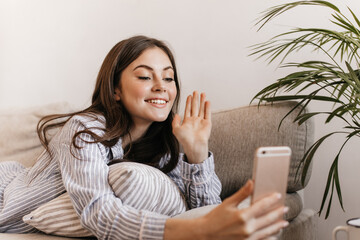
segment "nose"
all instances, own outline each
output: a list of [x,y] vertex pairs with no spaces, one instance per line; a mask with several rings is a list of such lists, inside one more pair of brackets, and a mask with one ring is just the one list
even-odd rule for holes
[[162,79],[158,77],[154,77],[154,84],[152,88],[152,91],[157,92],[166,92],[167,90],[163,80]]

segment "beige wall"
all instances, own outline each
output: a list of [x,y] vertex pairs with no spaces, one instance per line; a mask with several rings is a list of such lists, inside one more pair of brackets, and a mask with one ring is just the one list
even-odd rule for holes
[[[302,26],[312,26],[315,20],[317,24],[327,24],[328,12],[317,8],[303,8],[276,20],[262,31],[257,33],[253,25],[260,12],[269,7],[285,1],[271,0],[241,1],[237,0],[110,0],[0,0],[0,109],[31,106],[60,101],[68,101],[78,107],[84,107],[89,103],[97,72],[106,54],[115,43],[124,38],[137,34],[143,34],[166,40],[175,52],[182,85],[182,100],[195,89],[206,92],[214,110],[229,108],[248,104],[257,91],[285,73],[284,69],[275,71],[276,65],[267,65],[263,60],[257,61],[247,56],[249,52],[248,46],[266,39],[282,30],[302,22]],[[343,224],[347,218],[360,216],[360,207],[358,203],[360,192],[357,187],[360,180],[358,173],[360,165],[356,148],[360,145],[357,139],[347,150],[340,163],[344,200],[347,212],[343,213],[339,208],[335,198],[331,218],[326,222],[320,220],[319,239],[330,239],[330,232],[335,225]],[[330,162],[334,155],[329,149],[337,149],[339,139],[334,138],[317,156],[311,181],[304,194],[306,206],[318,209]],[[323,128],[322,119],[316,122],[316,137],[329,131],[329,128]],[[355,10],[359,9],[360,1],[339,1],[334,2],[344,7],[346,2]],[[318,104],[311,107],[315,109],[323,106]],[[298,59],[305,58],[303,53]]]

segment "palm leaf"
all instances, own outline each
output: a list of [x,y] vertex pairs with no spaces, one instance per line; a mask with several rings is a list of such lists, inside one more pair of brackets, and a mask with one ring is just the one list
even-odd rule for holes
[[352,16],[357,24],[358,26],[359,28],[360,26],[360,22],[357,17],[354,13],[350,8],[348,8],[349,12],[353,15]]
[[300,5],[317,5],[329,7],[337,12],[341,11],[334,5],[329,2],[325,1],[296,1],[298,2],[289,3],[276,6],[266,11],[256,24],[257,25],[261,24],[259,28],[257,29],[259,30],[269,21],[279,15],[291,9]]
[[[301,177],[301,182],[303,186],[305,186],[305,182],[308,170],[310,166],[315,153],[324,141],[329,137],[335,134],[344,133],[342,132],[333,132],[324,136],[319,139],[308,149],[304,155],[304,156],[301,161],[301,163],[298,167],[298,170],[299,170],[301,166],[302,165],[303,165],[303,169]],[[298,176],[298,171],[297,172],[296,176]]]
[[343,143],[337,155],[336,156],[330,169],[328,179],[327,186],[324,193],[322,203],[320,208],[319,215],[321,215],[325,202],[326,198],[328,195],[328,186],[330,185],[330,181],[332,181],[332,185],[331,194],[325,218],[328,218],[330,211],[333,193],[334,193],[334,185],[335,185],[340,205],[344,212],[344,208],[343,203],[341,190],[338,169],[338,165],[339,157],[344,147],[350,139],[352,137],[347,137],[346,141]]
[[[330,212],[332,201],[334,190],[334,179],[332,175],[332,185],[330,197],[327,210],[326,212],[325,219],[327,219],[330,213]],[[321,214],[322,208],[321,210],[320,208],[319,217]]]
[[[296,1],[275,6],[262,13],[256,24],[259,30],[276,17],[296,7],[303,6],[319,6],[333,10],[330,21],[338,30],[317,27],[305,28],[298,27],[272,37],[269,41],[251,46],[252,51],[250,55],[259,58],[265,58],[269,64],[280,59],[279,67],[297,70],[280,79],[259,91],[251,101],[252,102],[256,99],[260,102],[279,102],[293,100],[299,101],[280,121],[279,128],[284,120],[295,110],[299,109],[294,121],[300,125],[312,118],[323,114],[328,115],[324,124],[330,123],[334,118],[343,120],[345,125],[343,128],[348,131],[336,131],[326,134],[315,141],[305,153],[296,171],[296,180],[299,176],[303,185],[304,185],[308,171],[315,154],[326,139],[336,134],[346,134],[346,139],[341,146],[330,167],[321,203],[319,214],[324,210],[326,201],[328,201],[325,219],[329,216],[334,195],[336,191],[340,205],[344,210],[338,167],[341,153],[350,138],[355,136],[360,137],[360,68],[360,57],[358,51],[360,47],[360,21],[352,10],[347,8],[351,15],[351,20],[344,15],[335,5],[326,1]],[[312,48],[314,53],[322,53],[326,55],[328,61],[311,60],[299,63],[285,63],[290,54],[294,54],[308,47]],[[332,111],[307,112],[306,107],[313,101],[329,102],[332,107]]]

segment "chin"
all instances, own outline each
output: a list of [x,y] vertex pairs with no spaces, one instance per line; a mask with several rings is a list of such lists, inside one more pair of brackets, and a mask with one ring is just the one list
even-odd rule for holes
[[163,122],[167,119],[169,115],[165,115],[167,116],[164,116],[153,118],[153,121],[156,122]]
[[155,122],[162,122],[166,121],[167,118],[163,118],[159,119],[153,121]]
[[169,117],[169,113],[165,113],[167,114],[161,114],[153,115],[152,117],[152,121],[157,122],[163,122]]

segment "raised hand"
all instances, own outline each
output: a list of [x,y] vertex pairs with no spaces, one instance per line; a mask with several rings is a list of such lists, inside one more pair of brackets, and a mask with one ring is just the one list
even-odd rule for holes
[[193,95],[188,95],[186,103],[184,117],[183,121],[181,123],[181,118],[177,113],[175,116],[172,125],[173,129],[173,133],[183,148],[186,156],[189,163],[200,163],[204,161],[208,156],[208,141],[210,136],[211,130],[211,117],[210,102],[205,100],[206,98],[205,94],[201,93],[199,102],[199,95],[197,91],[194,91]]

